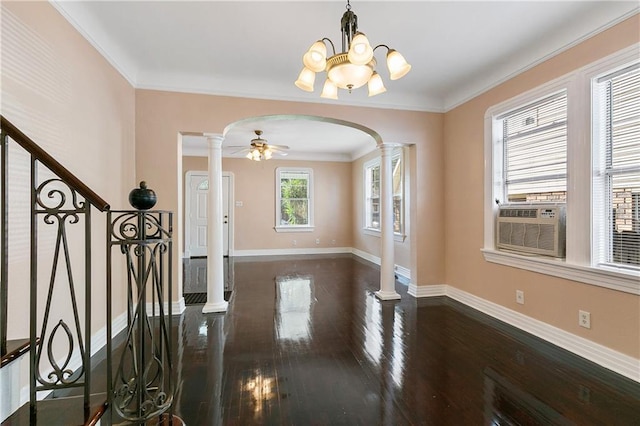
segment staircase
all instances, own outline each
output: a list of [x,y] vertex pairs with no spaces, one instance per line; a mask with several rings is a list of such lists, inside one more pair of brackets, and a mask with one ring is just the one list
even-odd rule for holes
[[[2,425],[85,425],[121,423],[124,419],[141,425],[149,420],[172,423],[171,406],[173,395],[172,374],[155,374],[153,378],[145,375],[150,371],[171,371],[171,303],[166,304],[165,295],[171,300],[171,249],[172,213],[159,211],[110,211],[110,205],[5,118],[0,115],[0,235],[0,287],[1,415]],[[119,315],[127,321],[121,333],[114,338],[112,327],[112,287],[114,258],[119,258],[126,272],[127,311]],[[101,246],[91,242],[96,233],[104,240],[104,228],[100,229],[101,222],[106,222],[106,259],[97,265],[106,269],[106,277],[94,286],[93,262],[102,257],[93,253]],[[104,327],[97,331],[92,329],[92,320],[99,318],[94,310],[104,315]],[[154,410],[148,410],[150,394]],[[92,224],[92,213],[99,214]]]

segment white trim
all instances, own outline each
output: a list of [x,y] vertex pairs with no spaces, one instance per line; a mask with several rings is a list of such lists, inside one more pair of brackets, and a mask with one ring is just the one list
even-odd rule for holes
[[538,256],[526,256],[509,252],[487,249],[481,249],[484,259],[489,262],[518,268],[548,275],[628,293],[640,295],[640,272],[620,269],[619,270],[599,268],[569,264],[560,259]]
[[640,360],[553,326],[472,294],[448,285],[426,286],[416,286],[410,285],[410,291],[421,296],[413,296],[420,297],[446,296],[490,316],[542,339],[557,346],[567,350],[637,382],[640,382]]
[[277,232],[288,232],[292,233],[297,232],[312,232],[316,229],[315,228],[314,226],[275,226],[274,229]]
[[[314,228],[314,172],[312,168],[308,167],[277,167],[275,170],[275,220],[274,230],[277,232],[312,232]],[[285,225],[281,224],[281,172],[299,172],[308,174],[307,185],[308,207],[308,220],[306,225]]]
[[269,256],[292,255],[324,254],[340,254],[351,253],[351,248],[347,247],[329,247],[327,248],[296,248],[274,249],[260,249],[238,250],[234,252],[234,257],[259,256]]
[[[177,301],[173,301],[171,305],[172,311],[172,316],[177,316],[182,314],[186,310],[186,306],[185,302],[184,297],[180,297]],[[151,317],[153,314],[153,302],[146,302],[146,311],[147,315]],[[169,306],[168,301],[163,303],[164,312],[168,313]],[[158,316],[159,311],[159,307],[156,302],[155,316]]]
[[[380,266],[381,264],[381,258],[379,257],[355,248],[351,248],[351,253],[363,259]],[[411,269],[395,264],[394,267],[394,271],[399,275],[409,281],[411,280]],[[408,286],[411,287],[411,284]]]
[[638,8],[636,7],[625,12],[624,14],[576,39],[545,55],[515,70],[492,81],[485,83],[476,81],[456,93],[449,93],[443,100],[443,109],[445,113],[450,111],[504,83],[511,80],[521,74],[553,58],[595,36],[613,27],[638,13]]
[[[610,69],[638,60],[637,55],[640,44],[635,44],[613,54],[575,70],[563,76],[489,108],[485,114],[485,124],[484,157],[485,161],[484,180],[484,245],[482,250],[486,261],[497,263],[633,294],[640,294],[640,273],[629,269],[591,266],[593,257],[591,248],[593,237],[591,204],[592,170],[591,148],[591,78]],[[495,220],[497,207],[494,200],[502,197],[500,175],[501,152],[496,148],[495,117],[517,107],[534,101],[562,89],[566,89],[568,96],[568,114],[567,163],[567,216],[566,241],[567,253],[566,260],[552,260],[548,258],[527,256],[495,251]]]
[[447,296],[464,304],[491,316],[567,350],[635,381],[640,383],[640,360],[601,345],[520,313],[453,287],[447,285]]
[[[376,237],[381,238],[381,232],[379,229],[367,228],[363,228],[362,230],[363,234],[364,234]],[[399,233],[395,233],[394,231],[394,241],[399,242],[404,242],[406,238],[406,235]]]
[[404,267],[397,264],[394,264],[394,269],[398,275],[409,280],[411,279],[411,273],[409,268]]
[[443,284],[436,285],[432,285],[418,286],[413,283],[409,284],[408,294],[416,298],[429,297],[445,296],[447,291],[447,286]]

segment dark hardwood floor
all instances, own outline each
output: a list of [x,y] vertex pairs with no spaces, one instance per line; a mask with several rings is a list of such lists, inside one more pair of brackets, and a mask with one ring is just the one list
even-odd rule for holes
[[175,355],[177,384],[174,412],[189,425],[540,425],[554,424],[599,425],[640,425],[640,384],[627,379],[447,298],[416,299],[407,295],[405,285],[395,284],[403,300],[380,302],[373,293],[379,288],[379,268],[350,255],[232,258],[233,289],[227,314],[201,314],[201,305],[188,306],[186,312],[175,321],[177,342]]

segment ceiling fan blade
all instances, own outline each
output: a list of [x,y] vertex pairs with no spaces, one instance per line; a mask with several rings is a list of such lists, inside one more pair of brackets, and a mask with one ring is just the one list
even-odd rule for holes
[[242,152],[249,152],[249,149],[247,148],[243,148],[241,149],[240,149],[230,153],[230,155],[234,155]]
[[276,149],[289,149],[289,146],[283,145],[274,145],[268,144],[269,148]]

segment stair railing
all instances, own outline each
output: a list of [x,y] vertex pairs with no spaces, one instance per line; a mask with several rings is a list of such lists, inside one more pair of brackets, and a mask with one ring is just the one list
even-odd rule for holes
[[[0,153],[1,157],[0,178],[0,208],[2,216],[0,222],[1,241],[0,246],[1,267],[0,278],[0,348],[4,365],[10,358],[7,338],[8,334],[9,254],[9,140],[18,144],[29,156],[30,205],[29,280],[29,301],[30,401],[32,424],[36,423],[36,406],[37,392],[76,388],[84,388],[84,413],[86,421],[90,414],[91,356],[91,273],[92,269],[91,220],[92,206],[102,213],[110,209],[110,205],[4,117],[0,116]],[[38,307],[38,267],[46,262],[39,257],[38,232],[41,227],[48,227],[56,234],[48,281],[46,304]],[[68,229],[74,226],[84,235],[84,274],[79,280],[72,264],[79,256],[71,256],[71,245],[74,239],[69,237]],[[69,321],[59,318],[53,318],[51,307],[60,301],[58,297],[61,286],[68,295],[73,319]],[[81,311],[76,291],[84,280],[84,324],[81,324]],[[67,343],[67,353],[60,357],[60,340]],[[81,359],[79,368],[73,368],[71,360],[79,355]],[[38,312],[43,312],[42,324],[38,324]],[[47,177],[39,179],[38,171]],[[79,346],[75,350],[74,341]]]

